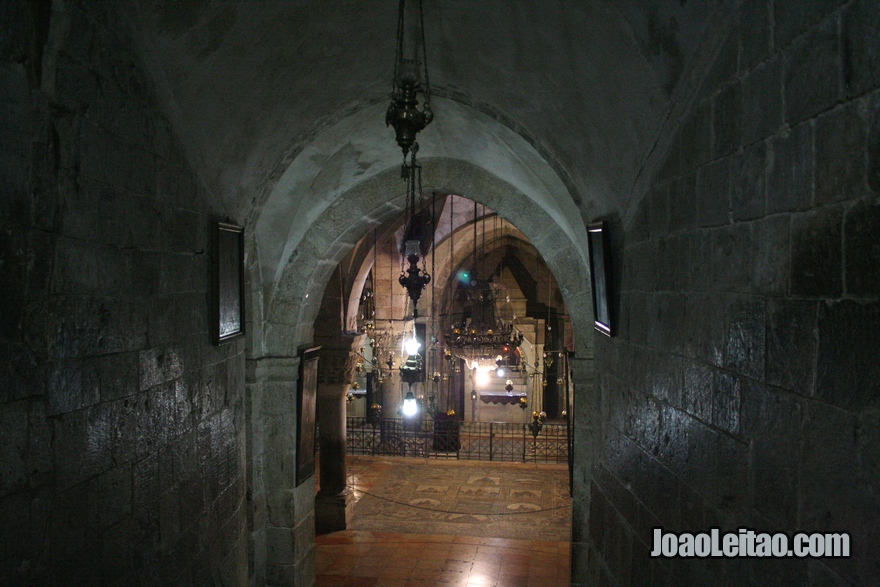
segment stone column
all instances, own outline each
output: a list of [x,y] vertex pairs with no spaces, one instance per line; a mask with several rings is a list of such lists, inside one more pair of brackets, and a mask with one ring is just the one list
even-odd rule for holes
[[363,343],[365,335],[354,335],[341,334],[331,337],[316,337],[315,343],[320,345],[317,404],[320,432],[319,445],[320,489],[315,499],[315,532],[322,533],[344,530],[351,519],[352,495],[346,484],[346,395],[354,378],[354,372],[358,359],[356,351]]
[[602,454],[602,441],[601,404],[596,390],[595,367],[592,355],[588,358],[574,358],[571,365],[573,374],[575,399],[574,404],[574,414],[569,414],[574,420],[572,481],[573,489],[572,512],[572,532],[571,553],[572,583],[585,580],[583,575],[592,563],[589,559],[589,540],[592,468],[596,455]]
[[270,357],[247,360],[245,411],[246,409],[248,523],[251,534],[248,547],[251,573],[249,584],[285,586],[308,584],[308,577],[314,582],[314,521],[312,507],[314,496],[314,483],[312,479],[296,487],[293,476],[296,460],[296,397],[299,357]]
[[384,382],[378,386],[378,392],[374,401],[382,406],[382,414],[386,417],[392,417],[393,411],[391,408],[391,403],[393,384],[394,380],[395,380],[393,371],[389,371]]

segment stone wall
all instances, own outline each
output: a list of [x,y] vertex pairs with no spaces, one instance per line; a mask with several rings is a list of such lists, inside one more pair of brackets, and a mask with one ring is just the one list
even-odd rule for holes
[[[618,260],[621,280],[619,337],[596,339],[601,421],[586,528],[584,512],[575,507],[575,541],[588,534],[589,552],[575,552],[575,576],[586,585],[784,585],[873,585],[880,571],[876,548],[880,534],[880,502],[877,498],[880,456],[880,269],[880,45],[877,41],[880,7],[875,1],[813,2],[746,0],[669,153],[667,162],[632,221],[626,225]],[[654,525],[676,532],[746,527],[765,531],[850,531],[853,548],[852,559],[757,560],[649,559]]]
[[216,347],[210,343],[208,314],[209,220],[224,211],[211,208],[208,194],[194,175],[152,98],[153,92],[119,26],[94,3],[9,0],[0,9],[0,334],[0,584],[167,584],[245,584],[247,569],[244,502],[243,341]]

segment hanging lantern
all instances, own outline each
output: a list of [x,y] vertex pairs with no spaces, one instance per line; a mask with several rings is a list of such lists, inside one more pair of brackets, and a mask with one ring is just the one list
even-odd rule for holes
[[406,393],[403,403],[402,410],[403,416],[408,417],[412,417],[416,415],[418,411],[418,407],[416,399],[411,390]]
[[[397,143],[401,148],[405,159],[415,142],[417,133],[424,129],[433,119],[433,113],[430,106],[430,89],[425,41],[425,33],[422,2],[418,0],[418,10],[419,20],[418,24],[422,53],[422,62],[405,56],[404,40],[406,36],[405,0],[400,0],[399,9],[395,63],[392,85],[392,99],[386,113],[386,126],[394,127]],[[418,94],[424,95],[422,110],[418,108]],[[418,51],[412,50],[411,55],[416,55]]]
[[404,343],[404,349],[407,354],[411,356],[419,354],[419,350],[422,345],[414,335]]

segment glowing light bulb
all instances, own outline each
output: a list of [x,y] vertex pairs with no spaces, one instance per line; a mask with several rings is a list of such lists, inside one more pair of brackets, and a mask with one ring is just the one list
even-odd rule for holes
[[402,414],[407,417],[411,417],[416,415],[418,408],[416,400],[414,396],[411,391],[408,391],[404,399],[402,409]]
[[404,348],[405,352],[409,355],[417,355],[422,344],[414,337],[407,340],[404,344]]
[[489,376],[487,372],[483,371],[478,371],[476,374],[476,383],[481,386],[483,386],[489,383]]
[[500,368],[499,367],[496,371],[497,376],[500,377],[504,377],[505,373],[504,369]]

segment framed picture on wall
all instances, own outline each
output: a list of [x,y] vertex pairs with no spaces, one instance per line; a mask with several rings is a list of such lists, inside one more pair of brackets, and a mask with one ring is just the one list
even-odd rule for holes
[[608,336],[613,335],[610,302],[610,294],[611,272],[609,236],[607,222],[601,221],[593,223],[588,226],[589,253],[594,313],[594,327],[600,332]]
[[219,345],[244,335],[245,331],[244,308],[244,250],[243,227],[223,222],[215,222],[213,233],[213,268],[212,272],[213,312],[212,325],[214,344]]
[[318,378],[318,352],[321,347],[314,347],[300,352],[299,378],[297,384],[297,417],[296,440],[296,462],[295,481],[297,487],[314,474],[315,466],[316,442],[316,401]]

